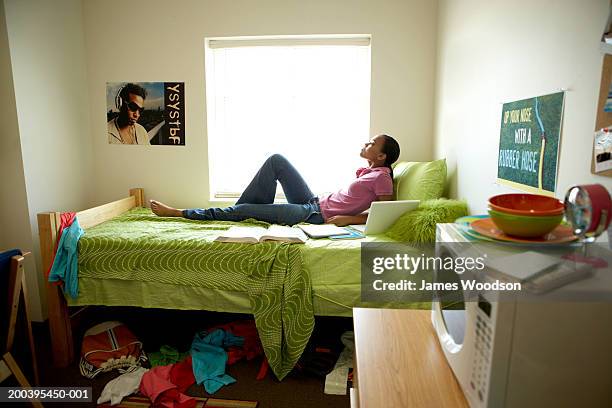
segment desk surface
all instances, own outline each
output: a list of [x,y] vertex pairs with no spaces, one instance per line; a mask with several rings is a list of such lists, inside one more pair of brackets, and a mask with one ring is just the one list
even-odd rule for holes
[[430,319],[431,311],[418,310],[365,309],[356,308],[353,310],[355,334],[356,362],[358,380],[357,392],[360,408],[381,407],[469,407],[462,391],[448,364],[437,339]]

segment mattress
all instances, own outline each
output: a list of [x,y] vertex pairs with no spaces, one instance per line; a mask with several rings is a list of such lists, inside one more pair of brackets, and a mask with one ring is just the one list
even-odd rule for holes
[[[79,244],[79,295],[76,299],[66,298],[69,306],[97,305],[116,306],[130,306],[187,310],[203,310],[238,313],[252,313],[247,284],[239,270],[249,267],[247,255],[251,249],[278,244],[227,244],[215,243],[217,271],[197,272],[197,265],[182,264],[185,268],[196,271],[190,274],[164,267],[162,273],[152,275],[136,266],[142,261],[137,257],[143,253],[142,247],[129,248],[131,241],[145,238],[144,249],[166,239],[172,247],[180,240],[182,246],[193,246],[192,251],[205,251],[198,243],[211,243],[220,232],[238,223],[228,222],[209,222],[157,217],[147,209],[134,209],[129,212],[108,222],[87,230]],[[358,240],[332,240],[328,239],[308,240],[306,244],[293,245],[301,254],[302,266],[311,278],[314,314],[324,316],[352,316],[352,308],[367,305],[360,301],[360,248],[362,242],[382,242],[391,240],[382,235]],[[131,222],[145,222],[153,225],[146,229],[130,229]],[[239,260],[231,267],[223,267],[224,258],[232,255]],[[112,224],[126,224],[125,228],[113,228]],[[239,225],[260,225],[256,222],[250,221]],[[189,255],[190,251],[185,249],[181,254]],[[100,272],[101,263],[105,272]],[[103,246],[100,241],[108,240]],[[204,248],[210,251],[212,246]]]

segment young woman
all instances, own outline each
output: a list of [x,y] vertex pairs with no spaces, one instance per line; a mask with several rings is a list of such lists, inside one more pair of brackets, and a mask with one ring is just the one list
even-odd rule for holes
[[[398,159],[400,151],[399,144],[390,136],[382,134],[373,138],[362,148],[360,156],[368,161],[368,167],[357,169],[356,178],[347,188],[320,198],[313,194],[301,176],[289,161],[279,154],[272,155],[262,166],[234,206],[224,208],[190,209],[181,210],[167,206],[155,200],[151,200],[151,210],[159,216],[183,217],[196,220],[212,220],[239,221],[252,218],[270,223],[292,225],[302,222],[317,224],[332,223],[340,226],[365,223],[368,215],[362,212],[367,210],[373,201],[385,201],[393,199],[393,185],[391,165]],[[278,180],[282,185],[288,204],[273,204]]]

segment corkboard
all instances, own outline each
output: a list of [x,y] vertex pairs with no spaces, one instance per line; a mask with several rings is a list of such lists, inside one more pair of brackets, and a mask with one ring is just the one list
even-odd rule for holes
[[[594,131],[612,125],[612,112],[605,112],[604,107],[606,103],[611,82],[612,82],[612,54],[606,54],[604,57],[604,62],[603,64],[599,98],[597,108],[597,113],[595,127]],[[593,148],[591,151],[591,173],[603,176],[612,177],[612,170],[608,170],[600,173],[595,173],[595,164],[593,154]],[[594,146],[594,139],[593,144]]]

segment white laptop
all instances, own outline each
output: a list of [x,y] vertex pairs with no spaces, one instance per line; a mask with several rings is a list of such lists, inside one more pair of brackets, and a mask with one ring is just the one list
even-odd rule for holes
[[396,201],[378,201],[372,202],[367,220],[365,225],[351,225],[351,227],[367,235],[379,234],[384,232],[393,225],[394,222],[405,213],[413,210],[417,208],[420,202],[419,200],[398,200]]

